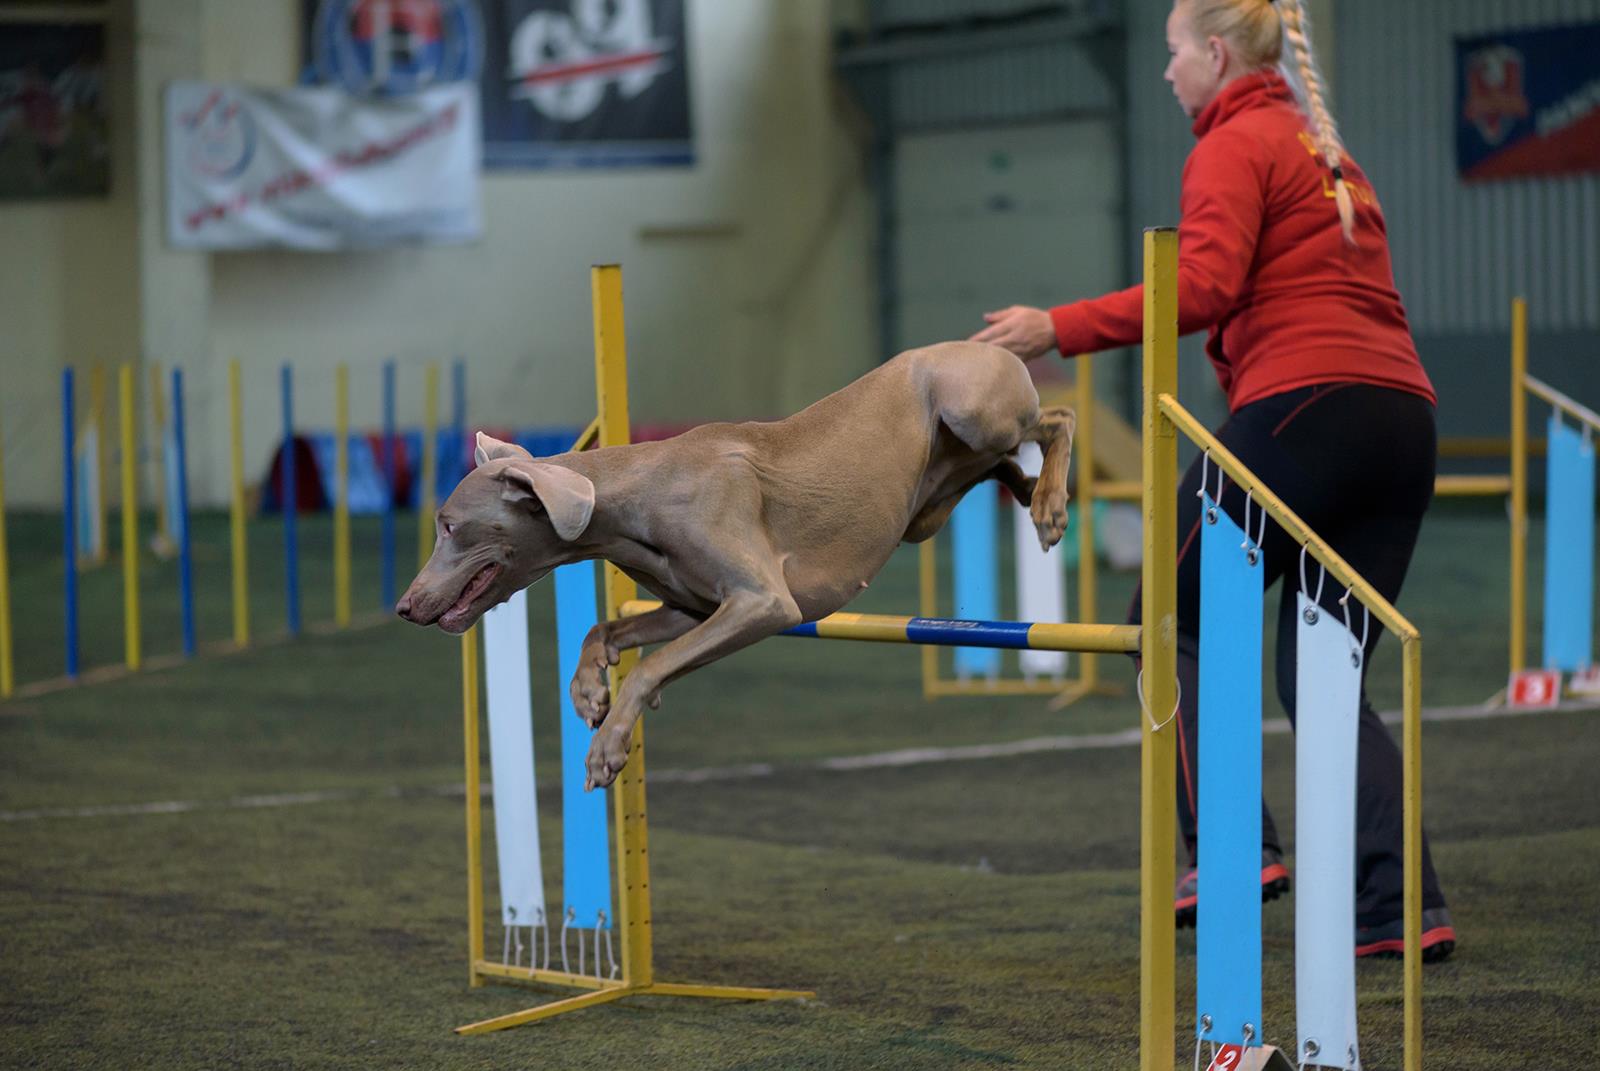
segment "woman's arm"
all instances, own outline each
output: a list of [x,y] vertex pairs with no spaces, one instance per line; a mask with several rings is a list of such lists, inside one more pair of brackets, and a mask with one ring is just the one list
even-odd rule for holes
[[[1179,333],[1206,329],[1220,321],[1233,307],[1250,274],[1265,210],[1268,160],[1254,137],[1217,129],[1197,144],[1185,165],[1182,182],[1179,269]],[[1141,284],[1105,296],[1051,308],[1048,314],[1057,348],[1066,356],[1135,344],[1143,337],[1143,297]]]

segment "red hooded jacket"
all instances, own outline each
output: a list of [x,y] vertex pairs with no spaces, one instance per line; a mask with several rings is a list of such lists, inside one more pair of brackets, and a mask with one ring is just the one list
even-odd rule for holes
[[[1282,76],[1265,71],[1233,81],[1201,113],[1192,127],[1198,140],[1183,169],[1179,237],[1179,327],[1183,334],[1209,327],[1207,350],[1232,410],[1269,396],[1310,385],[1331,382],[1360,382],[1409,391],[1436,402],[1432,386],[1418,358],[1394,281],[1383,216],[1373,189],[1358,166],[1346,157],[1341,167],[1356,207],[1355,248],[1344,241],[1334,197],[1333,179]],[[1050,309],[1059,349],[1067,356],[1133,344],[1142,339],[1142,286]]]

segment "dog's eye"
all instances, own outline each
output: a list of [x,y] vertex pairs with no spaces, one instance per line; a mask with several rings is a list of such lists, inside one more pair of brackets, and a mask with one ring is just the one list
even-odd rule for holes
[[455,529],[455,525],[451,522],[445,521],[443,524],[443,529],[446,536],[452,535]]

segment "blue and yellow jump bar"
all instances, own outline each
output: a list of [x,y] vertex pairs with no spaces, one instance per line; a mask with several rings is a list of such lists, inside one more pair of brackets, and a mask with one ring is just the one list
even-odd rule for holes
[[[781,635],[901,644],[1110,653],[1135,653],[1140,648],[1140,627],[1124,625],[965,620],[837,612],[814,622],[804,623],[784,631]],[[660,608],[661,603],[650,600],[630,600],[621,607],[622,617],[638,616]]]

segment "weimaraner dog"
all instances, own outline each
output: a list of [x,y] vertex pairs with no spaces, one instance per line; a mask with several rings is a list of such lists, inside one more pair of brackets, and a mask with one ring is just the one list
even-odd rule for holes
[[[477,434],[476,465],[437,512],[437,546],[395,609],[406,620],[460,634],[491,608],[565,563],[605,558],[663,601],[661,608],[637,617],[601,622],[586,636],[571,689],[576,710],[597,732],[587,759],[588,788],[609,785],[626,762],[633,728],[646,707],[657,707],[662,688],[681,676],[799,623],[836,612],[864,589],[900,543],[925,541],[940,529],[966,491],[985,478],[999,479],[1026,506],[1046,549],[1060,540],[1066,524],[1067,475],[1076,415],[1068,408],[1043,408],[1023,362],[1005,349],[981,343],[949,342],[903,353],[784,421],[703,425],[670,439],[535,459],[519,447]],[[639,662],[612,697],[606,675],[624,649],[664,643]],[[1040,443],[1044,457],[1038,479],[1026,476],[1012,457],[1024,440]]]

